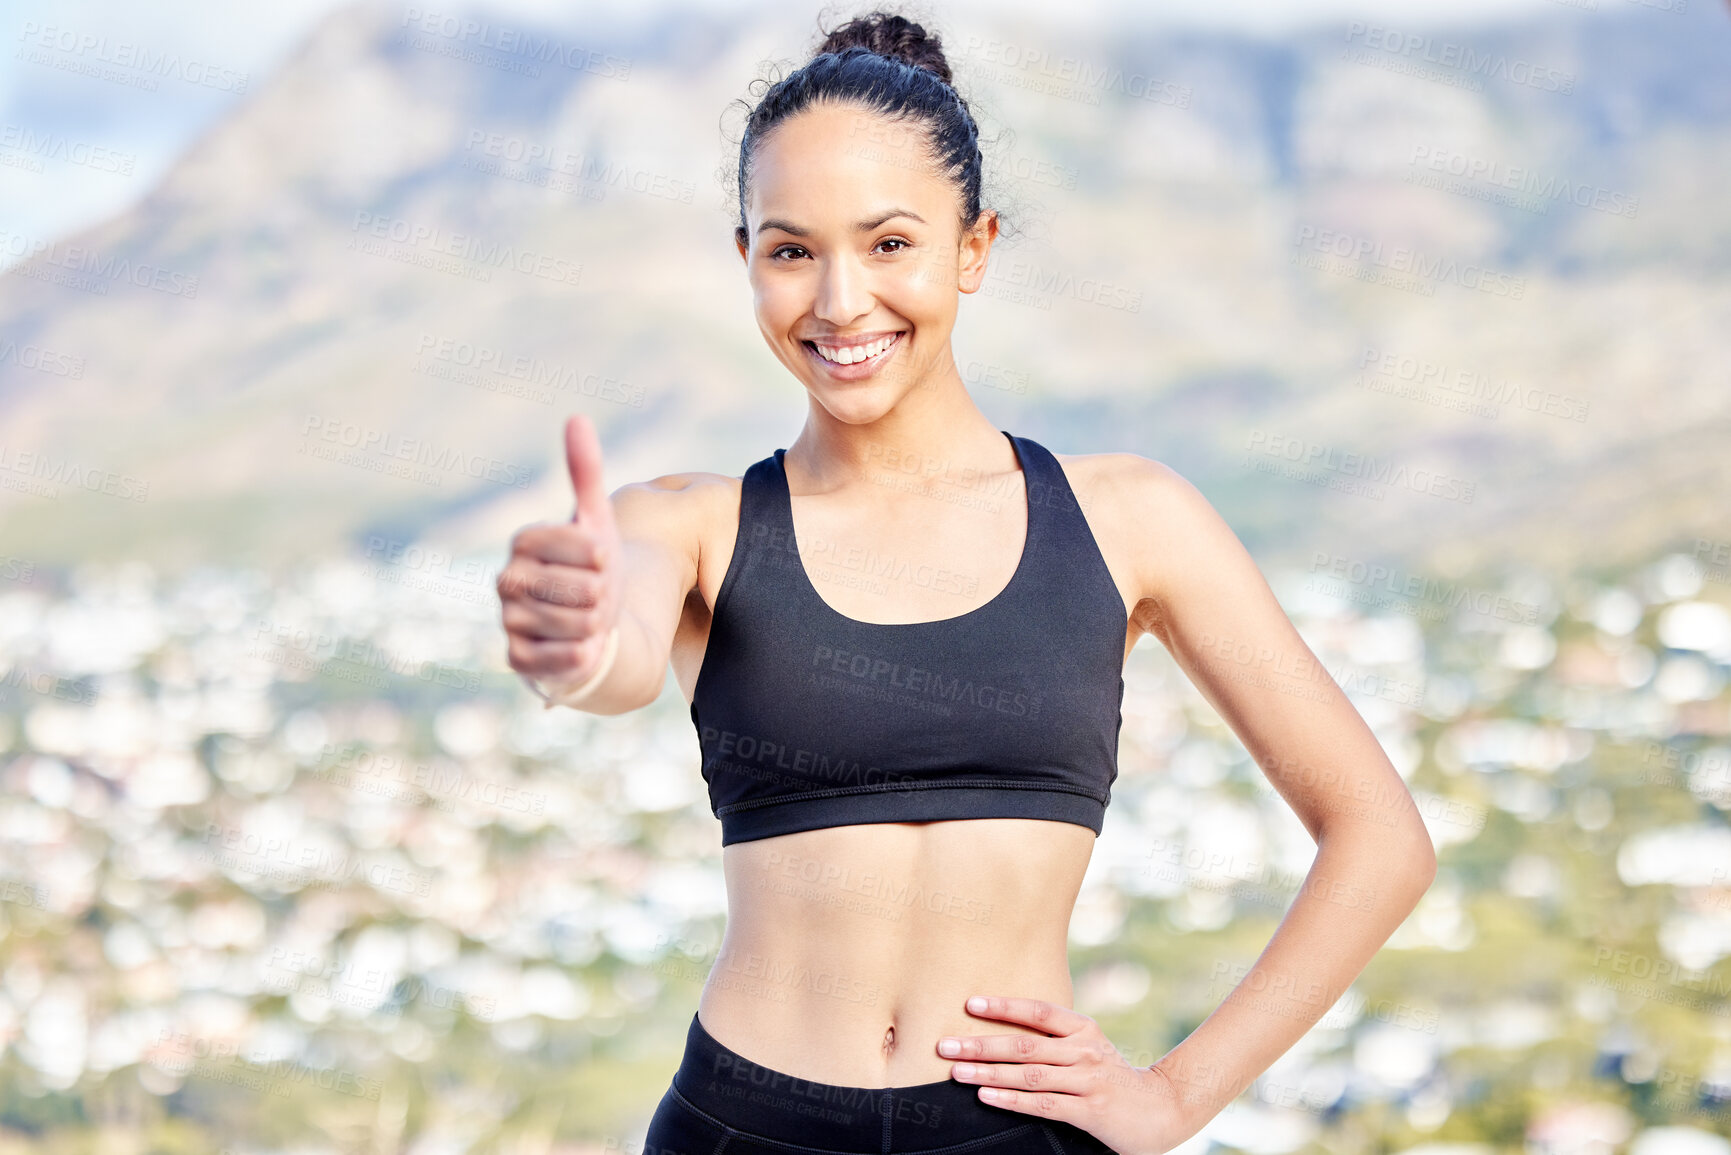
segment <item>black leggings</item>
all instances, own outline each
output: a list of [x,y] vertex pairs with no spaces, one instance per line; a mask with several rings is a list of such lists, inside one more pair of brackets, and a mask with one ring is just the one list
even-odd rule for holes
[[859,1088],[816,1083],[756,1064],[715,1040],[693,1014],[681,1063],[651,1120],[641,1155],[903,1155],[1116,1155],[1105,1144],[1080,1128],[983,1103],[978,1097],[978,1085],[949,1080],[892,1088]]

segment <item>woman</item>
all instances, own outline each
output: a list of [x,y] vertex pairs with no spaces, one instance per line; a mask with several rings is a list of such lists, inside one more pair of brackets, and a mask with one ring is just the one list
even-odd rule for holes
[[[1163,1152],[1195,1133],[1315,1022],[1416,904],[1434,874],[1434,851],[1409,795],[1365,723],[1315,661],[1238,540],[1193,487],[1164,465],[1130,454],[1063,456],[993,427],[968,396],[949,347],[959,296],[979,289],[999,224],[981,205],[978,133],[935,38],[904,18],[876,13],[837,29],[806,66],[768,88],[741,138],[738,234],[763,338],[808,394],[808,420],[797,439],[735,477],[679,473],[605,493],[594,426],[574,418],[565,435],[579,511],[573,523],[525,527],[499,580],[511,665],[549,699],[603,715],[639,708],[658,698],[669,660],[691,704],[713,809],[721,820],[730,917],[675,1075],[648,1128],[649,1155],[766,1152]],[[1316,864],[1281,928],[1227,1003],[1156,1064],[1132,1066],[1072,1003],[1066,929],[1116,773],[1123,663],[1143,632],[1156,635],[1229,723],[1320,844]]]

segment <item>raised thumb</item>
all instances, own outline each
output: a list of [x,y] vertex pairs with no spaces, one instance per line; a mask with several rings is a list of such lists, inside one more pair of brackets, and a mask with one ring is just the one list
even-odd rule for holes
[[577,415],[568,419],[565,429],[565,439],[567,463],[576,498],[576,508],[572,519],[601,527],[611,523],[611,507],[604,483],[601,446],[593,422],[585,415]]

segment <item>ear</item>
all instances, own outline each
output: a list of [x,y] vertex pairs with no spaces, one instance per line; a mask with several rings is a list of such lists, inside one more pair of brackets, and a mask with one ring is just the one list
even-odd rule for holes
[[961,292],[972,293],[978,290],[984,278],[992,244],[999,232],[998,216],[994,210],[982,210],[973,227],[962,235],[958,255],[957,286]]
[[737,226],[734,232],[737,248],[743,261],[748,259],[749,248],[747,229],[743,226]]

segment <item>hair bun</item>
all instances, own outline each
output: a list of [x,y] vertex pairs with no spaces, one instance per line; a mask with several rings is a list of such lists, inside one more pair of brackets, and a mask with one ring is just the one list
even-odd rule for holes
[[839,53],[848,48],[859,47],[875,54],[892,58],[933,73],[947,84],[952,82],[952,74],[938,37],[927,32],[923,26],[902,16],[879,11],[853,19],[827,34],[816,54]]

